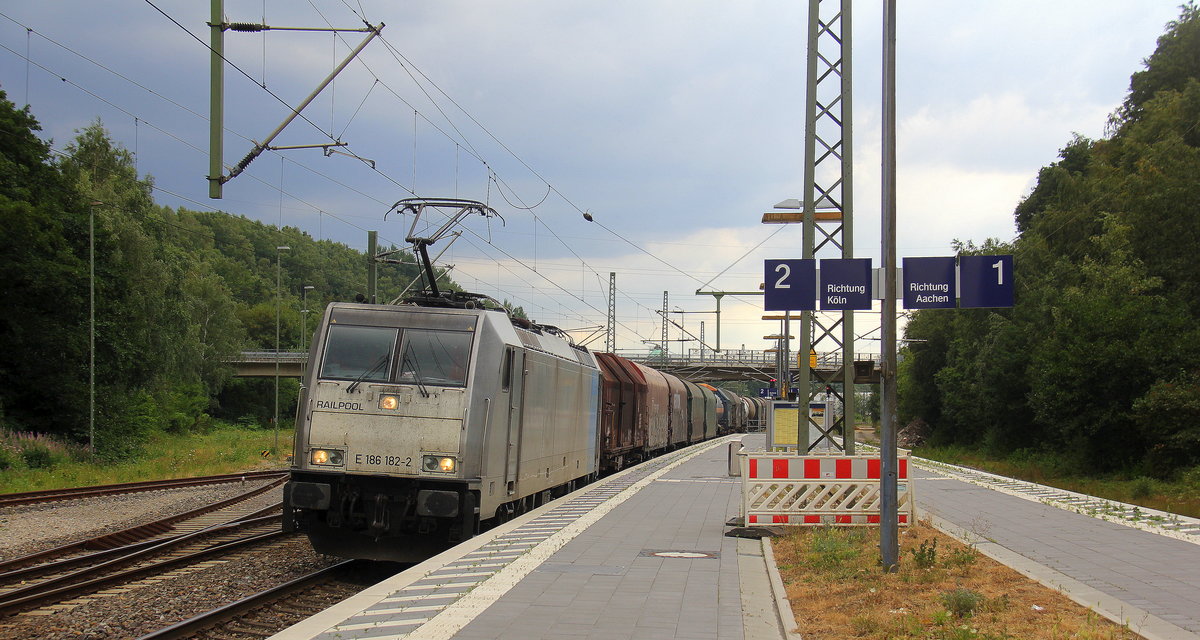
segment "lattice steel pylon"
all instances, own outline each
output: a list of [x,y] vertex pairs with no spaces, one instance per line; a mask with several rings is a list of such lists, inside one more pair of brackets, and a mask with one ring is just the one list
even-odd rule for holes
[[[803,220],[803,258],[853,257],[852,105],[851,0],[809,0],[809,12],[805,116]],[[817,312],[805,311],[801,315],[799,385],[802,400],[807,396],[809,401],[831,383],[804,362],[813,345],[829,338],[841,350],[843,386],[841,396],[844,408],[842,416],[833,426],[833,432],[842,431],[845,454],[854,455],[855,396],[854,391],[854,311],[843,311],[835,321]],[[808,417],[807,407],[803,407],[798,431],[799,445],[806,451],[810,446],[806,421],[819,426]],[[840,325],[841,339],[836,333]]]
[[616,346],[616,272],[610,272],[609,292],[608,299],[607,326],[605,345],[607,352],[612,353]]

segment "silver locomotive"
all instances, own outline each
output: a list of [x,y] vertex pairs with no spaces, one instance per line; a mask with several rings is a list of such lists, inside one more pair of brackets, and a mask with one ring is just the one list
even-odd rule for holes
[[339,556],[414,561],[476,534],[482,520],[510,518],[594,478],[598,467],[599,368],[591,352],[570,343],[558,330],[511,319],[503,310],[333,303],[326,310],[315,336],[297,418],[295,455],[291,481],[285,486],[285,528],[306,532],[317,551]]

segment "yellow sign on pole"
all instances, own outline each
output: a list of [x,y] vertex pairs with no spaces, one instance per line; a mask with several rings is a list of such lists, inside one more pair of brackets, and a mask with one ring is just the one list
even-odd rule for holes
[[[809,369],[816,369],[818,361],[817,354],[814,349],[810,349],[809,360]],[[799,353],[797,355],[797,367],[803,367],[803,355]]]

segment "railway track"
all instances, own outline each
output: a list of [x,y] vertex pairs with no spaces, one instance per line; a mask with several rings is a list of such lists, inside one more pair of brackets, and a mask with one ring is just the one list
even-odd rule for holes
[[78,597],[173,570],[177,568],[278,539],[284,536],[280,526],[280,515],[262,515],[174,536],[165,539],[139,543],[111,550],[44,563],[0,574],[0,617],[68,601]]
[[[286,481],[286,475],[278,478],[272,478],[265,484],[227,499],[211,503],[186,512],[110,533],[78,541],[0,562],[0,579],[4,574],[23,568],[57,559],[89,555],[93,552],[112,551],[140,542],[152,541],[170,536],[198,531],[218,524],[222,524],[262,514],[258,508],[246,505],[247,501],[272,489]],[[271,508],[279,509],[278,505]]]
[[199,477],[126,483],[86,487],[0,494],[0,507],[12,506],[138,492],[236,482],[251,480],[285,478],[288,471],[260,471]]
[[408,566],[359,560],[348,560],[245,598],[143,636],[138,640],[177,640],[187,638],[210,640],[244,640],[268,637],[327,608]]

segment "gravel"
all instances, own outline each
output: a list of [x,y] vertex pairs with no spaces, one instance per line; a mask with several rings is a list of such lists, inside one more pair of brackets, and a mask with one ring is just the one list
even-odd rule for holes
[[[191,510],[216,501],[232,497],[261,486],[268,481],[253,480],[245,482],[163,490],[0,508],[0,560],[6,560],[68,543],[109,533]],[[266,494],[277,494],[281,491],[276,489]]]
[[[46,640],[134,638],[336,563],[339,559],[314,553],[305,537],[297,535],[241,552],[220,562],[207,563],[195,568],[123,586],[121,594],[87,596],[75,607],[43,610],[0,618],[0,640],[37,638]],[[183,512],[261,486],[261,481],[238,484],[167,490],[0,509],[0,559],[11,558]],[[280,499],[280,487],[254,498],[252,502],[266,504]]]

